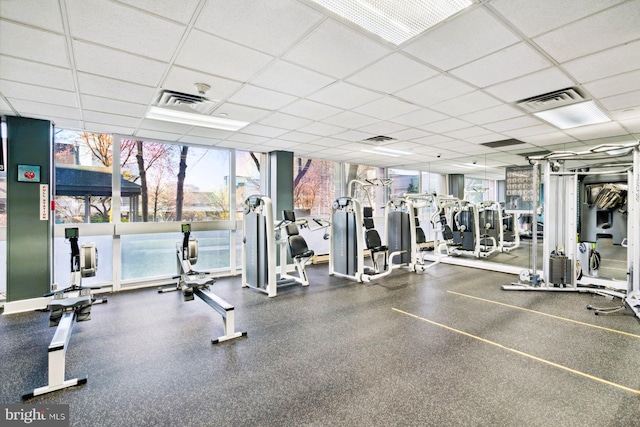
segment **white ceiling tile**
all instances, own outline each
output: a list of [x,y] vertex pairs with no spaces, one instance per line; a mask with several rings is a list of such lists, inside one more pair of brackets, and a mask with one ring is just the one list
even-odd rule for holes
[[264,2],[256,2],[252,0],[236,0],[232,1],[209,1],[202,11],[196,23],[197,28],[236,42],[278,56],[299,39],[322,19],[323,15],[311,8],[297,1],[289,0],[271,0]]
[[365,104],[382,97],[379,93],[358,87],[348,83],[341,82],[337,82],[328,86],[308,97],[309,99],[340,108],[349,109]]
[[460,116],[461,119],[474,124],[479,125],[490,123],[513,118],[522,116],[523,112],[509,105],[504,104],[478,111],[468,114]]
[[353,130],[348,130],[348,131],[335,135],[332,137],[348,141],[354,142],[357,141],[363,141],[370,137],[375,136],[373,133]]
[[640,89],[635,91],[621,94],[613,96],[599,99],[603,106],[609,110],[618,110],[631,108],[640,107]]
[[431,106],[432,109],[456,117],[476,111],[481,110],[499,105],[501,102],[493,97],[486,94],[481,91],[475,91]]
[[254,79],[250,82],[255,85],[274,90],[298,96],[305,96],[322,88],[334,82],[333,78],[329,77],[287,62],[278,60],[271,64]]
[[336,126],[330,124],[319,122],[314,122],[299,129],[297,129],[301,132],[306,133],[323,136],[331,136],[345,131],[345,128]]
[[275,149],[280,150],[290,150],[300,145],[298,143],[290,141],[276,139],[269,141],[269,145]]
[[[85,121],[97,123],[113,124],[129,128],[137,128],[141,121],[139,118],[114,114],[100,112],[88,111],[84,111],[83,117]],[[176,127],[185,126],[176,124],[175,123]]]
[[412,126],[417,127],[429,123],[442,120],[449,117],[439,112],[424,108],[397,117],[393,117],[390,121],[394,122],[408,126]]
[[331,19],[327,19],[303,41],[297,45],[285,55],[285,59],[337,78],[343,78],[383,57],[390,52],[388,48],[350,28]]
[[52,88],[42,87],[16,82],[4,80],[0,80],[0,92],[6,97],[10,99],[14,98],[27,100],[36,99],[44,103],[57,104],[68,107],[78,107],[77,99],[75,93],[70,91],[65,91]]
[[81,119],[80,109],[68,107],[64,107],[53,104],[48,104],[26,100],[14,99],[10,101],[12,105],[19,112],[21,116],[29,117],[42,118],[57,117],[67,119],[77,120]]
[[238,132],[242,133],[261,136],[269,138],[275,138],[284,134],[288,132],[286,129],[277,128],[258,124],[252,124],[243,128]]
[[158,86],[166,68],[166,64],[161,62],[102,47],[98,45],[75,41],[73,46],[75,59],[76,68],[80,71],[117,79],[154,87]]
[[573,86],[574,82],[564,73],[556,67],[553,67],[518,78],[491,86],[484,89],[487,92],[507,102],[512,102],[543,94]]
[[606,123],[597,124],[564,130],[565,133],[580,140],[585,140],[615,136],[622,135],[626,135],[627,133],[617,122],[608,122]]
[[412,85],[436,75],[437,71],[427,66],[399,53],[395,53],[371,65],[346,80],[348,81],[369,88],[389,94]]
[[551,64],[548,60],[525,43],[519,43],[480,59],[455,69],[450,73],[466,81],[479,87],[485,87],[508,80],[546,68],[548,68]]
[[631,72],[621,74],[589,83],[585,84],[584,87],[591,95],[598,97],[606,97],[625,93],[629,91],[640,90],[640,70],[636,70]]
[[242,82],[247,81],[274,58],[261,52],[244,47],[194,29],[189,34],[185,43],[177,57],[175,63],[178,65]]
[[1,78],[7,80],[70,91],[75,90],[72,73],[70,69],[62,68],[11,57],[0,55],[0,62]]
[[[621,120],[620,123],[632,132],[636,133],[640,133],[640,117],[636,117],[636,118],[625,120]],[[640,140],[640,138],[636,137],[636,138]]]
[[482,8],[476,8],[459,15],[417,38],[407,46],[403,50],[419,58],[444,70],[449,70],[518,42],[518,37]]
[[144,116],[146,109],[146,105],[130,103],[106,98],[97,97],[89,95],[83,95],[81,98],[82,105],[85,110],[89,110],[138,117]]
[[640,38],[640,27],[639,23],[640,13],[640,1],[635,0],[624,2],[612,8],[562,27],[532,40],[559,62],[563,62]]
[[22,25],[15,24],[7,21],[3,21],[0,25],[0,54],[17,57],[25,59],[62,67],[69,67],[65,36],[59,34],[55,34],[47,31],[41,31]]
[[527,116],[523,116],[510,119],[500,121],[483,125],[484,127],[496,132],[503,132],[515,129],[528,127],[543,124],[540,120]]
[[242,87],[242,83],[197,71],[176,66],[172,66],[169,71],[162,84],[162,88],[174,91],[199,95],[194,83],[204,83],[212,87],[204,96],[211,100],[222,100],[226,99]]
[[324,147],[340,147],[344,146],[344,142],[345,141],[332,138],[323,137],[318,139],[313,142],[315,146],[316,145]]
[[294,101],[299,98],[294,96],[250,85],[245,85],[233,95],[229,98],[229,102],[245,105],[253,107],[274,110],[278,109]]
[[402,101],[392,97],[387,96],[373,101],[354,109],[355,112],[377,118],[382,120],[386,120],[390,118],[408,113],[420,109],[417,105]]
[[282,113],[276,112],[260,120],[260,124],[288,129],[297,129],[310,123],[312,121],[307,119]]
[[358,129],[359,131],[373,134],[378,135],[385,135],[399,131],[405,129],[405,127],[401,125],[394,123],[386,121],[380,121],[370,125],[364,126]]
[[429,132],[436,133],[443,133],[465,128],[469,127],[469,123],[459,119],[454,118],[450,118],[444,120],[420,126],[420,128]]
[[281,139],[293,141],[301,143],[306,143],[320,139],[319,136],[295,131],[279,136],[280,140]]
[[211,139],[207,138],[199,137],[191,135],[183,135],[177,140],[180,142],[194,144],[202,146],[215,146],[221,142],[220,140]]
[[151,58],[167,61],[171,59],[185,30],[186,26],[154,16],[121,4],[97,0],[66,0],[67,13],[71,34],[75,40],[84,40]]
[[465,138],[466,142],[477,144],[481,144],[489,142],[499,141],[509,139],[508,137],[502,134],[495,133],[491,132],[492,133],[485,134],[478,136]]
[[60,33],[64,33],[60,11],[59,0],[30,0],[4,1],[0,1],[0,17],[42,28]]
[[549,133],[545,133],[540,135],[530,136],[523,137],[518,139],[523,141],[534,145],[538,147],[544,147],[555,144],[559,144],[573,142],[577,140],[571,136],[570,136],[565,133],[560,131]]
[[[84,125],[83,129],[89,132],[104,133],[116,134],[125,135],[132,135],[136,128],[115,125],[100,123],[96,123],[84,121]],[[77,129],[79,128],[67,127],[65,126],[66,129]]]
[[373,123],[377,121],[377,119],[350,111],[345,111],[343,112],[325,119],[322,121],[324,122],[345,128],[357,128],[365,126]]
[[171,1],[145,0],[117,0],[123,3],[125,3],[142,10],[176,21],[186,24],[190,21],[197,7],[200,0],[180,0],[180,7],[176,7],[175,3]]
[[466,141],[468,137],[469,138],[476,137],[489,134],[492,132],[482,127],[476,126],[466,128],[457,130],[445,133],[445,135],[452,138]]
[[577,79],[580,83],[584,83],[623,73],[640,69],[640,55],[637,54],[640,50],[640,40],[624,45],[570,61],[563,64],[563,67]]
[[307,118],[312,120],[319,121],[330,116],[334,115],[343,111],[344,110],[305,99],[302,99],[281,109],[281,112]]
[[149,141],[166,141],[171,142],[178,141],[182,136],[182,134],[176,133],[161,132],[150,130],[146,130],[142,129],[137,131],[135,135],[138,139],[143,139]]
[[189,132],[193,127],[192,125],[188,125],[171,122],[148,119],[144,119],[139,125],[140,129],[152,130],[164,132],[176,133],[185,134]]
[[77,75],[80,92],[83,94],[93,95],[105,98],[110,98],[123,101],[146,105],[150,103],[155,93],[155,89],[150,87],[121,81],[99,76],[79,72]]
[[202,127],[193,127],[188,133],[189,135],[201,137],[209,139],[222,140],[233,137],[238,134],[236,132],[217,129],[208,128]]
[[397,92],[396,95],[418,105],[429,106],[461,95],[473,91],[474,88],[451,77],[442,74]]
[[508,20],[526,35],[531,37],[559,27],[614,5],[623,0],[565,0],[561,1],[553,0],[537,0],[533,2],[529,0],[493,0],[490,5],[497,10]]
[[213,115],[222,115],[229,119],[251,122],[259,120],[269,114],[269,110],[240,105],[228,102],[224,102],[215,108]]
[[430,133],[420,129],[410,128],[396,132],[386,135],[398,140],[410,140],[422,138],[432,135]]
[[640,108],[635,108],[631,109],[627,109],[615,111],[610,111],[608,115],[614,120],[621,122],[623,122],[626,120],[632,119],[640,117]]
[[503,133],[508,136],[513,138],[520,139],[524,137],[537,135],[547,133],[552,133],[557,131],[557,128],[546,124],[538,124],[538,125],[526,127],[510,130],[505,130]]
[[261,144],[265,143],[272,138],[266,137],[246,134],[240,133],[234,133],[225,140],[230,141],[243,143],[250,144]]

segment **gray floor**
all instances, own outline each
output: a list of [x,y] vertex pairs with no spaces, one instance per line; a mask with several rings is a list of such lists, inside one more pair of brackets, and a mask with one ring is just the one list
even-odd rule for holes
[[[34,398],[29,403],[69,403],[72,426],[630,426],[640,425],[640,391],[640,345],[640,324],[633,315],[596,316],[584,306],[616,304],[588,294],[501,291],[500,285],[512,282],[513,276],[442,264],[422,274],[397,271],[376,283],[362,284],[327,276],[327,264],[309,267],[311,286],[283,288],[275,299],[240,286],[240,278],[221,278],[212,290],[236,306],[237,330],[248,331],[248,337],[212,346],[209,339],[222,335],[222,319],[199,299],[185,303],[178,293],[158,294],[153,288],[111,295],[108,304],[93,306],[92,321],[77,323],[67,355],[67,377],[89,375],[85,385]],[[18,404],[22,393],[47,382],[47,346],[56,329],[47,327],[48,314],[37,312],[0,317],[1,346],[0,402]],[[623,386],[626,390],[580,374],[582,373]],[[539,311],[583,323],[542,315]]]

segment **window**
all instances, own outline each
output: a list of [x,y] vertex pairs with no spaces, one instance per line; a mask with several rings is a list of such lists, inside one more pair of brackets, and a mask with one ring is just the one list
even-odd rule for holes
[[303,217],[316,217],[329,218],[331,215],[331,207],[334,200],[338,197],[339,191],[338,185],[339,179],[339,168],[337,164],[331,161],[315,160],[307,158],[295,157],[294,162],[294,208],[298,216]]
[[168,144],[148,141],[122,140],[120,149],[124,182],[122,188],[121,221],[126,222],[206,221],[211,220],[228,220],[230,204],[229,195],[229,151]]
[[401,197],[406,193],[419,193],[419,181],[420,177],[418,171],[410,171],[394,169],[388,169],[388,178],[394,179],[389,188],[390,192],[389,197],[392,199]]
[[467,177],[465,175],[465,200],[474,203],[479,203],[490,200],[495,202],[497,197],[496,188],[496,181],[477,178]]
[[263,157],[262,153],[240,151],[236,151],[236,179],[235,183],[236,189],[236,193],[235,220],[243,220],[243,206],[244,202],[250,195],[261,194],[261,167]]
[[[377,187],[369,187],[366,189],[360,184],[354,181],[364,182],[378,178],[380,179],[384,178],[384,169],[376,167],[355,164],[345,163],[344,165],[346,178],[344,183],[345,187],[344,195],[350,195],[361,202],[362,206],[370,206],[372,203],[374,208],[381,208],[385,203],[386,192],[383,188]],[[382,211],[376,211],[377,214],[382,215]],[[370,197],[371,203],[369,202]]]
[[112,135],[56,129],[54,137],[55,189],[56,206],[55,217],[55,223],[90,223],[110,222],[111,217],[112,183]]

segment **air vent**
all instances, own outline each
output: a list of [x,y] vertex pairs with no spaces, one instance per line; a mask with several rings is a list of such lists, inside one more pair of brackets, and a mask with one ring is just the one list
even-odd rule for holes
[[167,90],[163,90],[157,97],[156,105],[161,108],[167,108],[203,114],[209,114],[218,103],[209,100],[203,96],[195,95]]
[[502,140],[489,142],[480,144],[480,145],[491,148],[498,148],[515,145],[523,144],[525,142],[515,139],[505,139],[507,140]]
[[378,135],[378,136],[371,137],[364,140],[365,141],[378,142],[389,141],[395,139],[387,136]]
[[538,112],[576,103],[578,102],[585,101],[586,99],[577,88],[567,88],[564,89],[529,98],[516,102],[516,105],[527,112]]

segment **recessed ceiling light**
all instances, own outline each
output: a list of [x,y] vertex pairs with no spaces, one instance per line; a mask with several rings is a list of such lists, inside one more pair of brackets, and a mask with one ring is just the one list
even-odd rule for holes
[[538,117],[561,129],[568,129],[588,125],[602,123],[612,121],[605,113],[601,111],[593,101],[588,101],[569,105],[549,110],[533,113]]
[[411,153],[399,150],[383,147],[374,147],[370,149],[363,149],[360,151],[364,152],[384,155],[392,157],[399,157],[405,155],[409,155],[413,153]]
[[394,44],[399,45],[412,38],[451,16],[468,7],[472,4],[474,0],[389,0],[385,1],[373,0],[311,0],[323,7]]
[[249,122],[240,121],[217,117],[170,109],[152,106],[146,116],[146,118],[157,120],[166,121],[195,126],[232,131],[236,131],[248,125]]

